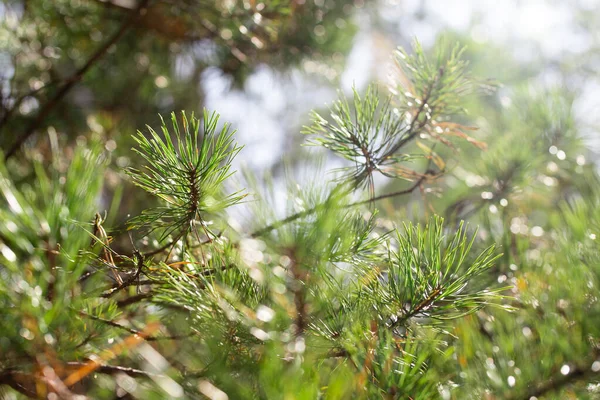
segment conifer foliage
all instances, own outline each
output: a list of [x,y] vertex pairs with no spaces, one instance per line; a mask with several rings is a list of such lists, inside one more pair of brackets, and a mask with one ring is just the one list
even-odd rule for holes
[[[233,190],[232,160],[243,152],[228,124],[220,124],[218,114],[205,111],[202,116],[175,113],[156,130],[151,127],[136,134],[134,151],[144,165],[124,170],[132,183],[154,197],[154,206],[133,215],[126,228],[109,226],[115,210],[96,214],[108,159],[98,143],[79,143],[68,164],[53,140],[53,162],[49,171],[32,158],[36,188],[20,183],[19,172],[10,172],[5,162],[0,160],[0,309],[0,384],[7,393],[33,398],[110,398],[129,394],[135,398],[288,399],[428,399],[510,392],[517,378],[493,370],[493,385],[487,386],[478,368],[496,342],[505,344],[494,354],[509,353],[520,362],[512,343],[488,325],[470,326],[492,314],[519,329],[538,292],[524,293],[525,277],[514,286],[494,278],[519,242],[500,250],[487,238],[495,232],[488,217],[484,236],[471,224],[460,222],[448,207],[449,222],[435,215],[421,221],[380,216],[378,199],[396,199],[420,190],[446,172],[446,161],[434,149],[437,143],[452,150],[466,142],[479,151],[486,146],[464,133],[473,129],[460,123],[464,95],[474,89],[461,48],[441,51],[429,58],[417,43],[410,54],[400,49],[395,56],[400,74],[384,96],[375,84],[349,101],[342,97],[331,107],[329,116],[315,111],[305,131],[311,144],[321,146],[351,163],[329,182],[290,189],[286,198],[269,199],[265,193]],[[564,251],[553,253],[557,264],[567,260],[586,266],[577,270],[596,288],[598,251],[591,250],[599,209],[581,200],[573,204],[561,203],[554,243]],[[551,391],[557,380],[551,365],[543,373],[550,381],[516,387],[532,395]],[[383,194],[375,187],[376,173],[392,181],[410,180],[410,187]],[[231,222],[230,208],[244,206],[254,223]],[[117,248],[114,238],[127,230],[134,248],[128,253]],[[579,309],[597,310],[596,299],[583,294],[573,299]],[[585,375],[598,354],[597,343],[593,354],[571,367]],[[492,342],[476,350],[469,339],[487,333]],[[569,248],[566,235],[578,235],[581,247]],[[578,333],[595,340],[597,327]],[[286,202],[286,215],[275,212]]]

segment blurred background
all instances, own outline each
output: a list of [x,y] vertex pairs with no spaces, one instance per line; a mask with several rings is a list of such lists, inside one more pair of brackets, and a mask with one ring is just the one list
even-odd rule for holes
[[[307,121],[309,110],[322,108],[334,99],[338,88],[348,94],[354,85],[359,91],[374,79],[384,83],[390,71],[391,52],[398,46],[407,47],[415,37],[428,49],[441,34],[467,45],[476,77],[493,79],[501,84],[500,97],[506,105],[514,88],[524,84],[567,90],[575,95],[573,106],[580,129],[590,146],[597,150],[596,135],[599,79],[597,72],[600,15],[597,0],[558,1],[542,0],[470,1],[384,0],[374,1],[302,0],[287,2],[261,2],[253,0],[193,1],[150,0],[143,16],[128,23],[140,3],[134,0],[21,0],[10,0],[0,3],[0,133],[0,146],[9,152],[23,135],[29,145],[44,140],[50,130],[69,141],[92,132],[105,138],[120,167],[129,163],[130,134],[146,125],[157,126],[158,114],[181,110],[201,112],[203,107],[217,111],[238,130],[237,140],[246,146],[238,160],[255,169],[277,169],[284,155],[301,158],[299,128]],[[69,79],[77,81],[53,103],[54,96]],[[36,117],[50,102],[52,106],[44,120],[34,124]],[[107,49],[101,50],[121,28],[126,29]],[[80,76],[76,73],[91,60],[91,65]]]

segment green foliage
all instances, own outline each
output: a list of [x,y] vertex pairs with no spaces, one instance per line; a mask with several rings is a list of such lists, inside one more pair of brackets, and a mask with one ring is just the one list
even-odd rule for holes
[[485,305],[494,298],[494,292],[487,289],[474,289],[469,287],[477,276],[486,272],[498,257],[492,246],[482,251],[474,260],[466,261],[475,239],[467,240],[465,227],[461,224],[453,237],[447,238],[443,233],[442,219],[434,219],[423,229],[412,226],[405,226],[405,234],[396,236],[397,250],[389,250],[389,261],[386,281],[381,291],[374,288],[374,297],[382,307],[393,305],[402,310],[391,322],[392,327],[401,326],[413,317],[421,315],[434,320],[459,318],[474,312]]
[[313,113],[313,125],[305,129],[304,133],[309,134],[320,135],[312,142],[326,148],[346,159],[353,162],[354,167],[344,168],[351,173],[347,179],[354,182],[357,187],[368,183],[372,184],[372,174],[376,171],[386,176],[395,177],[402,176],[394,173],[392,166],[402,161],[407,161],[412,158],[408,155],[403,155],[396,157],[392,157],[392,150],[398,142],[405,139],[410,134],[402,116],[397,110],[392,109],[390,96],[380,105],[380,97],[374,85],[370,85],[363,99],[355,90],[352,111],[346,100],[342,99],[334,103],[331,115],[333,121],[329,122],[317,113]]
[[[10,174],[4,162],[0,160],[0,186],[1,198],[0,217],[3,222],[0,228],[0,305],[3,310],[0,326],[2,337],[0,341],[0,367],[9,377],[13,370],[25,374],[33,373],[40,365],[57,357],[75,361],[83,354],[81,346],[90,332],[94,332],[94,339],[106,339],[107,327],[102,324],[91,324],[79,316],[79,311],[84,309],[113,318],[117,315],[114,305],[106,304],[96,309],[96,302],[88,302],[81,279],[96,255],[85,251],[90,243],[90,238],[73,222],[89,220],[88,210],[95,208],[103,185],[103,171],[108,161],[99,144],[79,145],[69,164],[64,163],[63,154],[55,150],[51,170],[46,172],[39,162],[34,162],[36,188],[15,183],[14,175]],[[21,389],[24,393],[36,395],[24,378]],[[90,281],[99,281],[90,276]]]
[[[597,170],[586,162],[572,111],[573,95],[527,87],[512,93],[512,105],[495,95],[472,104],[486,144],[469,136],[464,108],[474,87],[465,58],[477,59],[461,47],[442,47],[430,57],[417,42],[410,53],[399,49],[394,56],[399,71],[388,93],[381,95],[375,84],[333,104],[329,119],[314,111],[311,125],[304,129],[311,143],[324,147],[353,165],[343,168],[340,180],[323,181],[321,173],[301,184],[288,176],[286,192],[272,186],[263,191],[255,177],[254,203],[244,203],[246,190],[231,191],[232,163],[241,151],[228,124],[220,125],[218,114],[205,111],[201,117],[171,114],[171,121],[134,136],[134,152],[142,167],[124,167],[132,160],[110,155],[115,146],[79,139],[77,146],[60,151],[55,129],[48,129],[50,148],[28,149],[24,161],[0,161],[0,340],[0,384],[9,396],[72,398],[82,392],[91,398],[336,399],[564,398],[594,396],[600,368],[598,286],[600,282],[600,201]],[[305,43],[324,49],[339,45],[337,34],[326,25],[346,12],[339,2],[288,3],[223,2],[209,5],[200,28],[190,18],[196,3],[167,7],[158,1],[144,13],[176,20],[174,25],[143,17],[136,29],[154,29],[162,35],[197,33],[211,33],[219,64],[228,66],[229,55],[294,61]],[[118,197],[120,173],[156,201],[121,226],[112,222],[118,211],[132,211]],[[90,13],[90,25],[102,20],[97,4],[74,9],[70,1],[52,5],[47,24],[59,24],[58,14]],[[400,179],[411,181],[412,187],[376,195],[374,174],[379,173],[392,188]],[[70,27],[75,31],[48,38],[61,49],[72,37],[91,45],[83,27]],[[101,138],[111,119],[99,113],[85,122]],[[26,18],[31,24],[41,18],[37,4]],[[114,192],[109,218],[99,214]],[[304,23],[319,14],[318,29]],[[431,196],[434,178],[443,195]],[[17,73],[12,84],[21,85],[25,72]],[[156,42],[158,55],[170,46]],[[407,197],[399,198],[419,190],[423,198]],[[151,81],[142,89],[154,93]],[[18,49],[19,36],[9,51]]]
[[422,174],[408,168],[403,163],[420,158],[429,158],[441,171],[446,165],[433,150],[421,142],[417,143],[423,152],[409,153],[406,148],[420,136],[452,147],[451,141],[447,138],[454,136],[464,139],[480,147],[485,146],[468,136],[464,131],[472,129],[448,120],[452,115],[463,111],[461,107],[461,98],[468,93],[473,85],[467,74],[467,62],[460,58],[464,50],[457,46],[449,51],[443,46],[432,63],[425,54],[419,43],[415,42],[412,49],[415,54],[410,56],[403,50],[397,50],[395,59],[399,72],[390,89],[391,94],[381,100],[375,85],[370,86],[363,98],[355,90],[352,106],[344,99],[336,101],[331,109],[331,122],[316,112],[312,113],[312,125],[305,128],[304,133],[318,136],[311,142],[324,147],[355,164],[342,170],[347,173],[342,177],[357,187],[369,186],[372,197],[374,190],[373,176],[376,172],[386,177],[412,180],[434,172],[429,168]]
[[163,138],[149,126],[150,140],[140,132],[135,140],[140,148],[134,150],[148,162],[145,170],[129,169],[128,173],[133,183],[164,201],[166,205],[145,211],[131,222],[132,227],[148,226],[151,230],[164,229],[161,240],[174,233],[178,240],[187,235],[196,225],[200,225],[207,235],[212,236],[207,227],[209,213],[222,210],[242,200],[244,195],[239,193],[223,194],[224,181],[233,174],[230,170],[232,160],[241,148],[236,145],[233,140],[234,132],[226,125],[217,133],[219,116],[214,113],[210,116],[206,110],[202,121],[192,115],[190,120],[182,113],[182,131],[174,113],[171,116],[173,134],[176,138],[177,148],[174,144],[170,133],[163,120],[162,130]]
[[398,82],[392,89],[393,94],[399,96],[398,104],[402,111],[411,109],[416,106],[421,110],[419,114],[410,120],[411,124],[422,124],[431,119],[437,120],[464,110],[461,97],[469,93],[473,85],[468,75],[468,63],[462,56],[466,49],[457,44],[451,49],[444,43],[439,44],[433,62],[428,58],[419,43],[415,42],[412,55],[402,49],[396,50],[395,59],[399,72]]
[[[2,304],[15,312],[1,322],[14,334],[4,343],[13,349],[3,365],[3,380],[22,393],[41,395],[48,392],[79,390],[74,384],[97,396],[104,396],[116,383],[87,377],[89,371],[122,372],[148,382],[134,393],[144,397],[213,395],[224,392],[233,398],[296,398],[300,399],[390,396],[394,398],[430,398],[439,392],[435,363],[451,356],[453,349],[444,344],[449,320],[459,319],[493,303],[501,303],[500,289],[490,288],[481,277],[498,258],[492,245],[471,256],[476,237],[469,239],[466,226],[460,225],[454,234],[444,228],[442,218],[434,217],[422,228],[405,221],[402,233],[392,226],[384,230],[376,209],[363,201],[353,201],[353,192],[372,178],[371,163],[386,176],[399,177],[384,170],[414,157],[394,154],[410,140],[438,124],[432,118],[457,110],[445,96],[461,95],[461,85],[455,85],[450,92],[438,86],[431,69],[421,54],[409,64],[424,71],[415,71],[412,86],[429,85],[422,102],[432,101],[439,114],[421,104],[400,109],[390,106],[407,98],[390,95],[381,103],[373,86],[363,98],[355,92],[354,114],[345,101],[336,102],[333,125],[317,115],[318,127],[307,132],[329,135],[316,141],[356,163],[364,162],[349,182],[300,186],[290,181],[285,219],[275,213],[282,199],[258,197],[253,215],[260,233],[233,235],[226,222],[226,209],[241,202],[245,194],[226,192],[232,161],[240,150],[227,123],[219,129],[218,114],[205,111],[202,119],[172,114],[170,127],[162,120],[161,135],[151,128],[135,136],[136,152],[147,164],[141,168],[126,168],[131,181],[161,202],[129,220],[129,229],[140,229],[153,248],[141,251],[134,247],[131,256],[117,249],[98,212],[90,229],[81,222],[91,219],[103,178],[94,167],[102,159],[98,150],[80,149],[65,174],[47,178],[41,166],[36,167],[41,189],[32,207],[3,169],[3,194],[15,220],[2,231],[2,255],[11,263],[31,253],[26,247],[13,247],[27,231],[15,206],[33,216],[46,212],[57,255],[68,255],[60,266],[40,252],[37,269],[56,281],[57,288],[46,286],[31,291],[38,297],[38,322],[17,330],[9,328],[27,313],[25,301],[19,297],[16,303],[7,295]],[[439,69],[450,68],[450,76],[460,81],[463,65],[452,52],[449,60],[438,58]],[[148,360],[166,356],[160,370],[147,369],[130,351]],[[37,371],[53,371],[63,386],[39,375]],[[37,235],[35,228],[44,222],[30,220],[29,237]],[[53,318],[68,327],[64,334],[57,334]],[[4,272],[21,276],[19,268],[8,264]],[[51,349],[55,355],[41,358],[34,353]],[[65,236],[70,228],[78,230],[72,242]],[[157,344],[155,349],[138,343],[142,339]],[[19,369],[17,362],[26,357],[27,367]],[[103,342],[107,337],[115,344],[107,349]],[[218,233],[209,229],[212,224],[221,227]],[[438,163],[431,151],[425,156]],[[65,187],[57,193],[51,188]]]

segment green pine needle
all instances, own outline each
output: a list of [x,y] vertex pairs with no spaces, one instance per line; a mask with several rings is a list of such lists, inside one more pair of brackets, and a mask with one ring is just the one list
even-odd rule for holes
[[[223,186],[226,180],[232,175],[231,162],[241,149],[233,140],[234,131],[230,131],[230,126],[226,123],[219,132],[217,128],[219,115],[215,113],[209,114],[205,109],[202,121],[192,114],[189,121],[184,112],[181,113],[181,128],[175,113],[171,113],[171,132],[162,118],[162,136],[149,126],[149,138],[139,132],[135,139],[139,147],[133,150],[140,154],[148,163],[143,170],[131,168],[126,171],[136,185],[161,199],[166,205],[143,211],[140,216],[134,218],[129,222],[132,228],[147,226],[150,230],[163,229],[161,240],[173,234],[180,238],[188,234],[198,223],[208,235],[206,224],[208,214],[219,212],[243,199],[245,194],[238,192],[225,195]],[[172,140],[171,135],[175,136],[176,144]]]

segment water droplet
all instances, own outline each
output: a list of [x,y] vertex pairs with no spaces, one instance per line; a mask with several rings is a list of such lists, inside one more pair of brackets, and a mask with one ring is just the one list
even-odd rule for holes
[[546,169],[550,172],[557,172],[559,169],[558,165],[554,162],[552,162],[552,161],[548,163]]
[[29,329],[23,328],[20,331],[20,335],[27,340],[32,340],[34,339],[34,335]]
[[318,36],[322,36],[326,34],[326,30],[324,26],[322,25],[317,25],[313,30],[315,35]]
[[1,244],[1,246],[0,251],[5,258],[10,262],[15,262],[16,260],[16,254],[7,246],[3,244]]
[[536,237],[541,237],[544,233],[544,231],[542,227],[538,226],[533,226],[531,230],[531,234]]
[[280,278],[285,278],[286,274],[286,273],[285,269],[280,266],[275,266],[272,270],[273,274]]
[[550,187],[555,185],[556,181],[554,178],[547,176],[545,176],[542,180],[545,185]]
[[263,330],[258,328],[253,327],[250,331],[252,335],[259,339],[260,340],[265,341],[269,339],[269,334]]
[[509,376],[507,380],[508,384],[510,387],[514,387],[516,383],[516,380],[514,376]]
[[306,347],[305,342],[303,338],[298,338],[296,341],[295,347],[295,351],[298,353],[302,353],[305,351]]
[[275,313],[271,308],[261,305],[260,305],[257,310],[256,314],[258,319],[264,322],[268,322],[272,320],[275,314]]
[[48,333],[44,335],[44,340],[45,340],[47,344],[52,345],[54,344],[56,340],[55,339],[50,333]]

